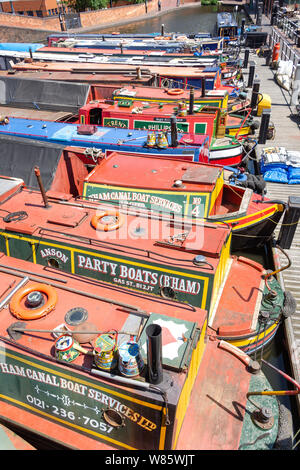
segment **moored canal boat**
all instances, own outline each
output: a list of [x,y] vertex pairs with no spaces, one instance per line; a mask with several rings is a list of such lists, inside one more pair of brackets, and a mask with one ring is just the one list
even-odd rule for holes
[[[237,342],[249,353],[259,349],[272,340],[277,331],[285,303],[285,295],[276,279],[269,279],[262,265],[243,257],[230,256],[231,230],[228,225],[204,224],[200,228],[180,218],[172,219],[161,214],[147,214],[132,208],[113,208],[108,204],[88,202],[82,203],[67,195],[57,193],[48,198],[41,187],[41,192],[24,188],[23,180],[3,177],[2,182],[1,209],[7,213],[0,222],[0,250],[10,256],[82,276],[87,279],[95,279],[114,288],[120,286],[134,292],[146,293],[157,299],[171,299],[203,309],[208,312],[208,326],[224,339],[228,338],[231,343]],[[166,207],[166,199],[156,198],[162,207]],[[171,200],[169,209],[177,207],[177,203]],[[39,172],[36,168],[36,175],[39,182]],[[267,319],[264,313],[269,312]],[[275,291],[274,297],[269,295]]]
[[171,132],[171,118],[176,115],[176,128],[181,132],[195,134],[203,134],[209,136],[209,157],[211,163],[217,162],[230,161],[233,163],[237,161],[241,161],[244,154],[244,149],[241,141],[235,137],[225,134],[227,125],[228,114],[225,110],[193,105],[193,95],[191,92],[189,105],[183,101],[179,101],[176,107],[170,104],[156,103],[151,104],[146,102],[142,103],[138,101],[126,100],[111,101],[107,100],[98,100],[89,102],[79,110],[79,124],[94,124],[102,126],[135,129],[145,129],[157,132]]
[[[2,256],[0,266],[2,317],[0,332],[1,343],[0,382],[1,418],[37,435],[39,440],[44,439],[67,449],[84,450],[169,450],[174,449],[253,450],[273,448],[280,433],[279,410],[276,394],[259,365],[245,354],[222,341],[206,341],[206,312],[167,300],[158,302],[143,295],[132,295],[121,289],[107,289],[98,282],[54,272],[28,262]],[[255,394],[255,408],[250,395]],[[241,410],[236,417],[236,405]],[[123,347],[128,345],[126,357]],[[123,369],[124,358],[128,365]]]

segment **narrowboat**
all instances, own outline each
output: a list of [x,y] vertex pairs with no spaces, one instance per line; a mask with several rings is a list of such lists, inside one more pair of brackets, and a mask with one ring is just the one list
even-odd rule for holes
[[[262,190],[260,195],[249,187],[233,185],[231,180],[232,170],[211,165],[185,162],[167,159],[138,156],[113,152],[104,159],[95,149],[68,147],[23,139],[0,136],[0,143],[3,153],[7,156],[6,160],[1,162],[1,170],[6,176],[21,178],[28,187],[39,189],[32,167],[39,166],[45,192],[50,196],[70,194],[75,198],[87,200],[98,200],[105,203],[131,206],[146,211],[164,211],[164,216],[169,215],[164,207],[149,203],[151,193],[167,201],[175,198],[182,209],[173,216],[189,218],[190,223],[197,224],[205,220],[211,223],[230,225],[232,230],[232,250],[237,251],[258,247],[271,240],[272,235],[286,206],[284,202],[269,200]],[[144,201],[135,193],[147,193],[149,201]],[[128,199],[124,196],[129,192]]]
[[[121,150],[124,152],[152,155],[159,155],[171,158],[178,157],[188,161],[205,162],[209,162],[209,136],[205,135],[185,134],[176,134],[176,142],[172,133],[172,136],[164,134],[161,139],[153,139],[153,133],[141,130],[127,130],[118,128],[102,127],[94,125],[83,125],[28,119],[16,118],[3,118],[0,128],[0,135],[5,135],[19,137],[68,146],[92,148],[98,149],[106,153],[116,150]],[[240,160],[232,161],[232,159],[223,160],[224,165],[240,164]],[[215,163],[222,164],[222,159],[215,160]]]
[[217,14],[216,31],[216,35],[220,37],[228,37],[232,39],[236,38],[239,34],[239,29],[238,24],[232,13],[228,12],[221,12]]
[[163,28],[161,32],[141,33],[126,33],[122,32],[102,33],[81,33],[57,32],[50,34],[47,38],[47,46],[58,46],[66,41],[87,40],[92,40],[105,41],[108,39],[131,39],[135,40],[146,39],[152,39],[157,37],[166,38],[165,40],[171,39],[175,39],[179,37],[190,39],[211,39],[211,34],[208,32],[184,33],[176,32],[169,32],[165,34]]
[[[216,64],[219,59],[208,55],[194,55],[189,57],[165,56],[156,55],[116,56],[100,54],[96,54],[86,49],[78,52],[68,48],[65,50],[53,48],[42,48],[34,51],[34,60],[40,62],[45,61],[51,63],[60,62],[73,64],[77,63],[81,64],[88,63],[97,65],[102,64],[117,65],[115,64],[130,65],[145,65],[159,67],[181,67],[186,66],[193,67],[212,66]],[[3,50],[0,49],[0,58],[16,62],[25,61],[31,58],[30,53],[25,51]]]
[[[46,194],[40,176],[39,167],[34,170],[39,183],[40,191],[25,188],[22,179],[5,177],[1,178],[2,193],[1,198],[1,210],[6,214],[0,222],[0,247],[2,252],[8,256],[68,273],[78,275],[90,282],[96,281],[113,289],[121,287],[135,294],[143,293],[158,301],[171,299],[188,308],[199,308],[207,311],[207,324],[213,334],[250,354],[266,346],[273,338],[283,317],[286,296],[275,277],[265,271],[262,265],[245,257],[231,255],[231,228],[226,224],[222,225],[205,223],[201,227],[193,225],[179,217],[164,216],[163,212],[150,214],[138,209],[122,207],[116,208],[98,201],[79,201],[66,194]],[[177,202],[154,196],[156,205],[174,211],[179,206]]]
[[[17,61],[9,67],[15,70],[58,72],[86,73],[103,74],[107,72],[111,74],[118,73],[136,74],[138,68],[140,75],[144,74],[160,77],[162,86],[168,86],[167,84],[171,82],[174,88],[184,88],[197,87],[201,90],[202,84],[208,89],[212,90],[216,88],[226,92],[236,98],[237,90],[237,86],[228,83],[228,79],[235,77],[236,69],[219,69],[219,67],[212,66],[206,67],[205,65],[194,67],[188,67],[178,63],[177,67],[161,65],[142,64],[138,62],[130,64],[126,63],[122,64],[112,63],[97,63],[87,56],[85,61],[84,57],[82,61],[66,62],[61,56],[61,61],[52,62],[46,58],[41,61]],[[219,79],[220,74],[226,74],[227,80],[223,85]]]
[[[261,450],[273,448],[280,438],[279,407],[277,398],[259,363],[224,341],[206,341],[206,312],[169,301],[156,302],[143,294],[130,294],[123,289],[108,289],[97,280],[84,280],[78,276],[67,276],[61,272],[53,272],[27,262],[1,256],[0,270],[2,317],[0,329],[0,382],[1,418],[36,435],[39,441],[44,440],[67,450],[99,450],[103,451],[132,450],[158,451],[165,450]],[[239,410],[238,420],[236,414],[236,406]]]
[[[234,104],[229,101],[229,96],[228,91],[217,88],[218,89],[201,91],[194,90],[194,105],[199,105],[218,108],[228,111],[226,126],[226,134],[234,136],[238,133],[239,136],[245,136],[253,133],[253,118],[249,115],[249,100],[242,101],[238,100]],[[128,86],[112,91],[112,99],[117,100],[125,100],[123,99],[146,102],[151,104],[156,103],[176,104],[180,101],[190,102],[190,91],[186,89],[177,89],[169,88],[171,83],[162,81],[159,87],[150,87]],[[97,100],[97,85],[92,90],[94,94],[93,100]],[[239,109],[246,111],[246,116],[238,116]],[[231,110],[234,106],[234,112]]]
[[285,209],[285,204],[278,201],[273,202],[261,195],[254,193],[251,189],[232,185],[226,179],[226,169],[212,165],[188,163],[160,158],[150,158],[141,156],[127,155],[126,159],[120,152],[113,152],[107,158],[99,160],[98,165],[85,177],[83,185],[83,197],[88,199],[92,198],[101,202],[138,208],[151,211],[164,211],[163,207],[155,203],[156,198],[160,200],[176,201],[181,209],[175,215],[192,219],[196,224],[205,221],[231,225],[232,230],[232,246],[235,251],[255,248],[263,245],[270,240]]
[[128,99],[111,101],[107,100],[89,102],[79,110],[79,120],[80,124],[96,124],[101,126],[134,129],[146,129],[156,132],[170,132],[171,128],[172,116],[176,116],[176,124],[177,128],[180,132],[196,134],[205,134],[209,136],[209,142],[210,162],[219,161],[230,161],[234,164],[238,161],[242,161],[244,150],[242,142],[235,137],[229,135],[225,135],[228,114],[225,110],[193,105],[193,94],[190,94],[190,99],[189,108],[185,101],[180,101],[175,105],[160,103],[155,103],[151,104],[146,102],[133,101]]

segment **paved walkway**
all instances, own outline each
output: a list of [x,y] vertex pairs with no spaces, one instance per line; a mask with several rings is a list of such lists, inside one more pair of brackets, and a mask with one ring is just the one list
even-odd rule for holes
[[[288,150],[293,150],[300,151],[300,117],[295,112],[295,108],[290,105],[291,99],[290,93],[279,86],[274,79],[275,71],[266,65],[266,60],[257,56],[255,51],[251,51],[249,60],[255,61],[256,67],[256,78],[260,80],[260,92],[268,94],[271,99],[271,116],[270,121],[275,125],[275,136],[274,140],[267,140],[265,145],[257,145],[257,155],[260,156],[263,148],[277,146],[285,147]],[[285,322],[285,330],[291,364],[294,378],[300,383],[300,227],[298,224],[291,249],[285,250],[292,262],[292,266],[280,274],[280,279],[284,289],[291,292],[297,302],[297,309],[295,314],[288,318]],[[287,201],[290,196],[300,197],[300,185],[294,185],[271,183],[267,182],[267,196],[271,199],[277,199]],[[276,250],[281,266],[287,266],[287,258],[277,248]],[[271,26],[267,17],[263,16],[262,25],[264,31],[271,32]],[[298,410],[300,415],[300,398],[298,394],[297,399]],[[275,233],[278,234],[281,223]],[[248,93],[251,95],[251,89]]]

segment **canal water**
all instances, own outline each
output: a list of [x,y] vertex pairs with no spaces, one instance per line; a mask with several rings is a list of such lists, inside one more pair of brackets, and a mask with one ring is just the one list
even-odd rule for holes
[[[118,31],[122,33],[142,33],[161,32],[161,26],[163,23],[165,32],[180,32],[185,33],[204,32],[213,33],[216,22],[217,12],[228,11],[228,7],[226,8],[217,5],[211,6],[188,5],[187,7],[177,9],[161,15],[141,21],[137,21],[133,23],[93,31],[93,33],[101,32],[104,33],[110,33],[114,31]],[[245,15],[244,10],[239,7],[237,14],[237,20],[240,24],[242,19]]]

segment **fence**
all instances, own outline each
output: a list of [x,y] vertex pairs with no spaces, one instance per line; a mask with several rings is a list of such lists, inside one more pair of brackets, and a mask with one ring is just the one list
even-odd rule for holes
[[297,48],[298,45],[300,45],[300,25],[286,17],[280,12],[276,13],[278,14],[272,16],[272,20],[271,23],[273,26],[269,35],[269,44],[272,51],[274,46],[278,42],[280,45],[280,59],[286,61],[292,61],[293,67],[293,72],[295,72],[297,66],[300,62],[300,52]]

